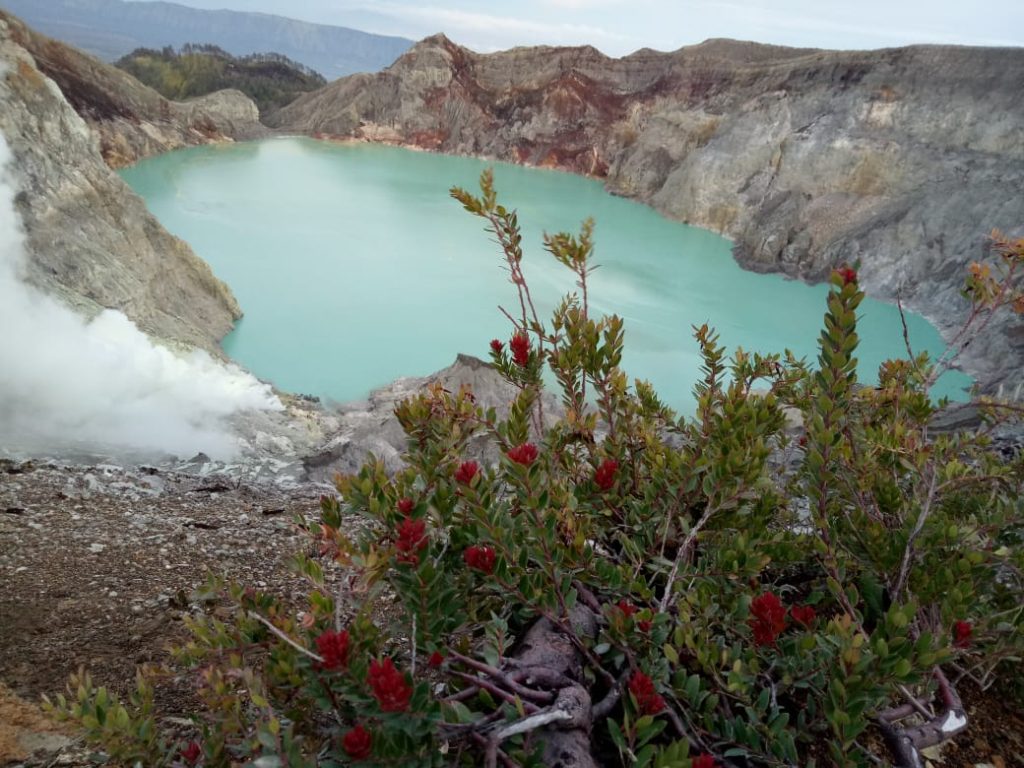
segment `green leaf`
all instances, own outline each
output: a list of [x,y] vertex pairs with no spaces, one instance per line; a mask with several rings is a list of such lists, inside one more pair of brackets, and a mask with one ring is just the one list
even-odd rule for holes
[[626,754],[628,750],[627,742],[617,722],[613,718],[608,718],[607,722],[609,734],[613,742],[621,754]]

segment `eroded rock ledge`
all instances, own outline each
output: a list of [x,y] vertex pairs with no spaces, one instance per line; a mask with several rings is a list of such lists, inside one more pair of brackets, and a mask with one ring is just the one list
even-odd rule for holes
[[186,244],[168,233],[110,167],[182,146],[256,136],[261,130],[255,105],[241,93],[227,92],[180,104],[167,101],[126,74],[76,50],[32,32],[15,18],[0,10],[0,131],[15,156],[11,171],[20,194],[16,202],[27,234],[27,277],[30,282],[88,317],[105,308],[121,310],[146,333],[168,342],[200,347],[220,355],[219,342],[242,313],[231,291]]
[[[715,40],[667,54],[646,50],[614,60],[591,48],[525,48],[481,56],[437,35],[418,44],[383,73],[350,76],[304,96],[266,119],[273,127],[328,138],[358,138],[568,170],[603,179],[611,191],[644,201],[668,216],[717,231],[735,240],[735,256],[744,267],[820,282],[839,263],[862,261],[862,285],[875,297],[903,302],[928,317],[946,336],[962,322],[968,306],[959,294],[966,266],[987,253],[987,235],[993,228],[1021,232],[1024,214],[1024,49],[919,46],[875,51],[834,52]],[[1024,322],[1005,315],[968,351],[963,364],[988,390],[1019,389],[1024,360]]]

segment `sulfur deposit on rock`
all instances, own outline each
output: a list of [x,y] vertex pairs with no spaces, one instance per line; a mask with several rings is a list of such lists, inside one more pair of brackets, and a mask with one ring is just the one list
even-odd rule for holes
[[[200,347],[220,355],[219,341],[242,314],[233,294],[186,244],[168,233],[103,159],[117,163],[178,146],[225,138],[219,132],[231,124],[242,129],[256,106],[240,94],[217,94],[189,104],[172,105],[122,73],[94,59],[29,31],[18,21],[0,11],[0,130],[15,156],[12,171],[19,194],[17,204],[28,238],[27,280],[88,317],[105,308],[120,309],[145,332],[164,341]],[[166,103],[174,120],[162,121],[150,113]],[[197,129],[215,114],[207,134]]]
[[[479,55],[438,36],[422,41],[383,73],[351,76],[306,95],[266,119],[271,126],[328,137],[354,137],[564,169],[601,178],[611,191],[647,202],[666,215],[725,234],[734,240],[736,257],[744,267],[820,282],[838,263],[862,261],[861,282],[870,294],[890,301],[899,296],[949,336],[965,317],[968,306],[959,293],[967,264],[986,255],[988,231],[1024,225],[1024,91],[1024,50],[921,46],[875,51],[835,52],[713,40],[668,54],[642,50],[621,59],[609,59],[593,48],[533,48]],[[1024,324],[1006,315],[968,350],[963,364],[988,390],[1016,386],[1024,363]]]

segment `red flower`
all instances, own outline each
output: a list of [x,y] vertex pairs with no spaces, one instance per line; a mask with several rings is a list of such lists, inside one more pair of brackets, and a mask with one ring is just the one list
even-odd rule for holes
[[414,503],[412,499],[405,497],[398,501],[397,508],[400,513],[407,516],[410,515],[414,507]]
[[487,546],[475,545],[467,548],[464,552],[464,560],[469,567],[489,575],[493,572],[496,556],[493,548]]
[[605,459],[597,469],[594,474],[594,481],[601,491],[607,492],[612,488],[615,482],[615,476],[619,466],[618,462],[613,459]]
[[617,605],[618,610],[624,614],[626,618],[630,618],[638,612],[638,608],[631,603],[625,600],[620,600]]
[[504,345],[502,342],[497,339],[493,339],[490,343],[490,349],[495,355],[499,355],[503,351]]
[[716,768],[717,764],[713,757],[707,754],[702,754],[702,755],[692,758],[691,763],[691,768]]
[[645,633],[649,632],[653,625],[653,621],[649,620],[638,620],[636,623],[636,628]]
[[382,663],[376,660],[371,661],[367,680],[382,710],[386,712],[399,712],[407,710],[413,691],[412,687],[406,681],[404,676],[395,668],[391,658],[385,658]]
[[350,637],[347,630],[341,632],[327,631],[315,639],[319,654],[323,660],[323,667],[329,669],[346,668],[348,664]]
[[348,756],[355,760],[363,760],[370,756],[372,749],[372,734],[364,728],[361,724],[357,724],[353,729],[346,733],[342,740],[342,745]]
[[635,699],[638,707],[643,715],[656,715],[665,708],[665,701],[656,691],[651,679],[638,669],[632,676],[628,685],[629,690]]
[[193,739],[185,748],[181,749],[179,753],[183,760],[190,765],[196,765],[202,756],[202,750],[200,744]]
[[785,628],[786,610],[777,596],[769,592],[754,599],[751,604],[751,609],[752,618],[747,621],[753,632],[755,644],[759,646],[769,646],[774,645],[778,636]]
[[439,651],[435,650],[429,658],[428,662],[428,666],[432,668],[439,668],[443,663],[444,659],[444,655]]
[[858,275],[855,270],[847,266],[843,266],[836,270],[836,274],[842,279],[844,286],[857,283]]
[[806,605],[795,605],[790,608],[790,615],[794,621],[805,626],[809,626],[816,620],[816,611],[812,606]]
[[525,443],[508,450],[507,455],[511,461],[528,467],[535,461],[538,455],[538,450],[536,446],[530,443]]
[[965,649],[971,646],[973,628],[971,623],[966,621],[956,621],[953,626],[954,647],[961,649]]
[[467,461],[462,463],[456,471],[454,477],[457,482],[468,485],[479,472],[479,464],[475,461]]
[[415,565],[419,562],[418,552],[425,548],[428,544],[425,534],[425,520],[406,517],[397,529],[396,548],[399,552],[398,561]]
[[528,337],[523,333],[517,333],[510,339],[509,346],[513,355],[514,362],[521,367],[525,367],[529,361],[530,346]]

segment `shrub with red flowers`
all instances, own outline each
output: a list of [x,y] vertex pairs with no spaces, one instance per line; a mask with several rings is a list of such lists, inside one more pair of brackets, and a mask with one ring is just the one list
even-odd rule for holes
[[961,649],[966,649],[970,647],[973,633],[973,628],[970,622],[962,621],[958,621],[953,624],[953,643],[956,648]]
[[665,709],[665,701],[662,696],[658,694],[650,677],[638,670],[631,676],[628,685],[628,689],[633,698],[640,713],[647,716],[657,715]]
[[180,755],[183,761],[189,765],[197,765],[202,755],[202,749],[199,743],[195,741],[191,741],[187,746],[180,751]]
[[[203,596],[226,595],[210,614],[185,619],[193,638],[177,653],[177,662],[192,668],[204,712],[196,720],[205,768],[238,765],[539,766],[562,763],[650,768],[919,765],[919,746],[970,727],[958,692],[1021,678],[1024,575],[1024,458],[992,446],[1019,408],[993,399],[975,399],[982,426],[939,431],[944,404],[930,390],[994,311],[1013,311],[1024,269],[1024,242],[994,241],[998,265],[972,267],[964,297],[971,317],[947,354],[888,361],[865,387],[857,372],[859,281],[852,267],[831,274],[817,361],[738,350],[730,357],[707,325],[693,329],[700,357],[692,415],[672,412],[645,381],[630,382],[622,368],[624,325],[620,317],[597,317],[588,304],[594,230],[546,236],[544,246],[571,273],[579,291],[558,305],[549,322],[539,316],[521,267],[524,258],[516,213],[498,204],[488,175],[479,197],[457,190],[454,196],[498,238],[515,290],[509,346],[491,342],[491,366],[516,392],[509,404],[483,404],[467,389],[426,388],[395,409],[409,442],[402,469],[372,457],[321,501],[320,520],[308,526],[312,545],[294,563],[311,588],[302,606],[240,586],[210,585]],[[163,739],[147,676],[131,700],[116,700],[84,675],[54,709],[79,722],[119,762],[166,768],[182,763],[180,737]],[[543,396],[546,381],[558,384],[560,412]]]
[[793,605],[790,609],[790,615],[793,621],[805,627],[810,627],[816,619],[816,612],[813,606],[805,605]]
[[620,613],[621,613],[627,618],[633,617],[639,610],[635,605],[624,599],[623,599],[618,602],[616,606]]
[[372,734],[364,728],[362,724],[357,724],[354,728],[346,733],[342,740],[342,745],[345,752],[352,760],[358,761],[365,760],[371,755],[373,743]]
[[426,522],[422,519],[414,519],[406,516],[396,530],[396,539],[395,546],[398,553],[398,561],[414,565],[419,562],[419,552],[428,546],[426,535]]
[[539,454],[537,447],[531,443],[524,443],[520,445],[508,450],[506,454],[512,462],[528,467],[536,460]]
[[512,358],[514,363],[521,367],[525,367],[529,364],[530,346],[529,338],[526,333],[521,332],[513,335],[509,342],[509,347],[512,352]]
[[367,681],[382,711],[387,712],[401,712],[407,709],[414,689],[407,682],[404,676],[395,667],[391,658],[386,658],[381,661],[370,661]]
[[475,461],[470,460],[461,463],[457,469],[454,476],[456,482],[467,485],[471,483],[474,478],[479,474],[479,464]]
[[859,278],[856,270],[848,266],[842,266],[837,270],[837,274],[842,281],[844,286],[847,285],[855,284]]
[[492,547],[484,545],[475,545],[467,548],[464,552],[464,561],[470,568],[489,575],[493,572],[495,563],[496,555],[495,551]]
[[611,490],[614,485],[619,465],[617,461],[613,459],[604,459],[594,473],[594,481],[600,490],[604,492]]
[[755,644],[759,646],[769,646],[774,645],[779,634],[784,631],[786,624],[786,610],[777,596],[771,592],[760,595],[752,600],[750,608],[751,617],[748,622],[751,628]]
[[337,632],[328,630],[316,638],[317,651],[322,658],[322,664],[325,669],[332,670],[347,667],[348,663],[349,645],[350,639],[348,631]]

